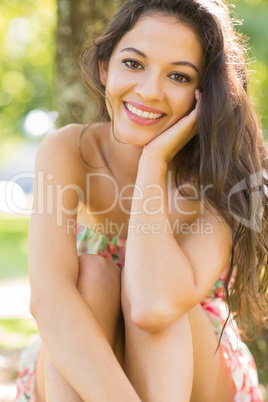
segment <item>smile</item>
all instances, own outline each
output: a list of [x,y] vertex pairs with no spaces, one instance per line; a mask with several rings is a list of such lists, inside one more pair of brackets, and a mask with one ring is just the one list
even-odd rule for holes
[[130,111],[133,114],[143,119],[152,120],[156,120],[161,118],[164,114],[162,113],[155,113],[144,111],[133,106],[126,102],[125,105],[125,106],[129,112]]

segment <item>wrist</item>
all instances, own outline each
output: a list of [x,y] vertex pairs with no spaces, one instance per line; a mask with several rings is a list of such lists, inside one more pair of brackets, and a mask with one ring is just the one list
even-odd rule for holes
[[166,175],[168,168],[168,163],[153,156],[146,154],[148,153],[143,152],[140,158],[139,165],[139,170],[143,169],[141,170],[148,169],[156,174],[162,174]]

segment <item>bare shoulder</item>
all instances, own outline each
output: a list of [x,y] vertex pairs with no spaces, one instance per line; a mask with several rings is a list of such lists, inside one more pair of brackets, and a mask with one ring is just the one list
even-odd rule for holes
[[[189,226],[186,232],[179,237],[178,244],[188,252],[191,259],[194,260],[194,265],[198,266],[204,262],[207,267],[210,264],[218,270],[218,274],[220,274],[229,260],[232,246],[232,230],[222,215],[215,208],[210,205],[209,206],[202,203],[202,205],[199,216]],[[195,253],[191,252],[195,249]]]
[[199,205],[199,214],[193,223],[193,227],[196,227],[196,223],[198,223],[198,230],[189,233],[194,235],[192,237],[199,241],[202,240],[209,243],[213,242],[215,246],[216,242],[220,247],[225,246],[226,248],[230,248],[232,243],[232,231],[229,225],[226,220],[218,210],[214,207],[202,201]]
[[78,148],[79,142],[79,137],[83,130],[83,126],[76,124],[70,124],[59,129],[52,133],[47,135],[42,141],[39,147],[37,156],[39,158],[43,156],[49,157],[51,160],[55,154],[56,155],[56,151],[62,150],[57,155],[59,157],[63,157],[68,153],[75,154],[75,152]]
[[211,206],[207,206],[203,205],[204,208],[196,219],[189,227],[186,233],[182,234],[177,241],[179,245],[190,261],[194,275],[197,292],[196,295],[196,304],[203,300],[226,267],[230,260],[232,245],[232,230],[224,218],[216,209]]
[[90,126],[75,124],[70,124],[59,129],[45,137],[42,141],[37,152],[36,163],[36,169],[41,169],[45,171],[50,170],[50,172],[56,174],[60,172],[64,176],[74,179],[76,177],[82,177],[86,174],[91,165],[86,163],[86,159],[94,159],[95,162],[100,156],[99,145],[97,139],[97,134],[102,128],[99,124]]
[[217,233],[221,233],[221,234],[225,239],[226,237],[226,241],[230,244],[232,243],[232,230],[230,226],[227,222],[223,215],[213,207],[210,205],[203,205],[203,210],[201,216],[203,216],[205,222],[209,223],[213,226],[215,234]]

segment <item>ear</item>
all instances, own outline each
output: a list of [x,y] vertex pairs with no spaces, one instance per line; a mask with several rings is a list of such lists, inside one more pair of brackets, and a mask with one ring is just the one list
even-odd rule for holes
[[107,62],[103,61],[104,60],[99,60],[99,74],[100,80],[104,87],[106,86],[108,73],[108,66]]

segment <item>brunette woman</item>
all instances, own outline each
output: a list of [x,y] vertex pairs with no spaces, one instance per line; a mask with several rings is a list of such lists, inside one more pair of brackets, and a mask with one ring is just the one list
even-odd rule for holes
[[[84,50],[81,61],[84,80],[98,100],[98,122],[87,126],[69,125],[44,138],[37,155],[33,213],[29,235],[29,262],[31,293],[31,311],[37,323],[42,339],[24,353],[21,362],[17,401],[117,401],[171,402],[184,401],[261,401],[256,368],[251,354],[240,338],[232,310],[241,322],[249,316],[260,326],[267,309],[267,193],[264,181],[267,177],[267,154],[247,90],[247,74],[244,51],[233,28],[227,4],[219,0],[129,0],[120,9],[103,34]],[[40,207],[40,191],[46,204]]]

